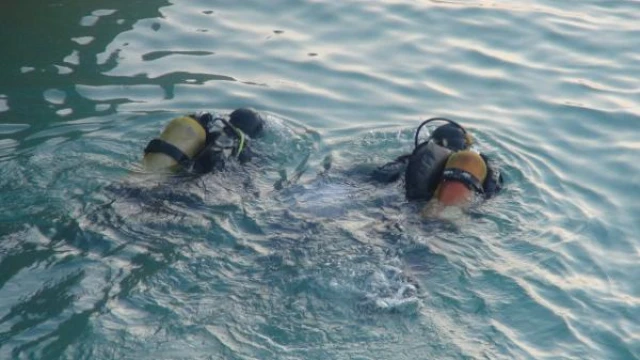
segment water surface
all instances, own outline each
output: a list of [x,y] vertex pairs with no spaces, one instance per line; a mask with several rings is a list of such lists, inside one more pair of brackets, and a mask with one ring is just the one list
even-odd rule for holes
[[[636,1],[362,1],[334,2],[317,0],[88,2],[69,0],[44,2],[30,1],[0,6],[2,64],[0,82],[0,358],[97,359],[634,359],[640,358],[639,218],[640,144],[640,4]],[[501,168],[507,181],[504,193],[454,221],[422,221],[417,215],[418,205],[404,201],[401,183],[382,186],[366,182],[365,172],[411,149],[413,130],[422,118],[446,116],[465,124],[486,154]],[[173,117],[201,109],[225,113],[241,106],[253,106],[268,118],[267,136],[254,144],[263,156],[253,164],[193,180],[176,179],[137,185],[134,195],[122,190],[137,170],[143,147]]]

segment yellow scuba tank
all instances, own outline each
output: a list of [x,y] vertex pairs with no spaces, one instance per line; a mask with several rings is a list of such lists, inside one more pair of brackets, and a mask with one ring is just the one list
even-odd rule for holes
[[[187,161],[192,160],[206,145],[207,134],[203,126],[198,121],[191,117],[187,116],[183,116],[172,120],[165,128],[158,139],[153,139],[147,147],[142,161],[144,168],[148,171],[166,171],[173,172],[178,171],[181,167],[179,159]],[[156,151],[152,148],[165,147],[171,151]],[[152,147],[152,144],[157,146]]]
[[482,185],[487,175],[487,166],[484,160],[478,153],[468,150],[464,150],[453,153],[449,156],[442,174],[442,179],[436,190],[436,198],[444,205],[456,205],[464,203],[471,199],[473,192],[483,194],[483,189]]

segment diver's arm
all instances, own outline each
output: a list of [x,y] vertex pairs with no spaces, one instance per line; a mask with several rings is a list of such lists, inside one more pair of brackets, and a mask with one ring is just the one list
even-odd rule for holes
[[250,146],[246,145],[244,147],[238,156],[238,160],[241,164],[245,164],[249,162],[255,157],[256,157],[257,153],[252,150]]
[[502,188],[503,184],[503,178],[501,172],[497,169],[493,168],[490,164],[489,160],[486,155],[480,154],[487,166],[487,175],[483,184],[484,193],[486,199],[490,198],[497,194]]
[[376,168],[371,174],[371,178],[375,181],[383,183],[389,183],[397,181],[400,177],[405,171],[408,163],[409,158],[412,154],[406,154],[400,156],[393,161],[387,163],[381,166]]
[[203,174],[220,171],[224,170],[225,165],[225,161],[223,153],[221,151],[217,151],[211,147],[207,147],[201,152],[193,159],[193,166],[192,171],[198,174]]

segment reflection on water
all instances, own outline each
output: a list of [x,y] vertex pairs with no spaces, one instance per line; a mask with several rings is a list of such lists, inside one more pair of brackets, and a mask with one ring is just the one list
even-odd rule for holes
[[[0,73],[0,358],[160,358],[287,359],[520,358],[633,359],[639,357],[637,240],[640,194],[636,191],[638,107],[637,3],[590,0],[578,4],[463,1],[383,1],[346,3],[294,0],[207,3],[199,1],[94,2],[68,1],[46,4],[30,1],[1,6],[3,64]],[[448,116],[468,126],[482,150],[503,170],[507,183],[504,193],[465,214],[454,214],[446,221],[419,217],[423,204],[406,203],[401,183],[382,185],[367,181],[369,170],[411,149],[413,130],[421,118]],[[226,112],[241,106],[253,106],[268,117],[267,136],[253,144],[260,155],[250,166],[232,166],[227,173],[155,182],[133,182],[143,148],[173,116],[199,110]]]
[[[116,63],[98,64],[96,60],[98,55],[119,34],[130,29],[141,19],[158,17],[162,6],[170,5],[168,1],[148,1],[143,4],[115,4],[105,1],[90,4],[79,1],[70,1],[46,4],[36,1],[25,1],[6,6],[2,16],[4,29],[10,29],[15,36],[4,36],[0,44],[4,50],[5,65],[0,69],[0,76],[3,80],[0,86],[4,106],[0,106],[2,122],[28,125],[33,133],[48,128],[51,124],[70,119],[82,119],[114,113],[116,109],[110,103],[92,101],[78,94],[75,88],[75,84],[104,84],[110,82],[102,74]],[[30,134],[23,132],[14,137],[19,143]]]

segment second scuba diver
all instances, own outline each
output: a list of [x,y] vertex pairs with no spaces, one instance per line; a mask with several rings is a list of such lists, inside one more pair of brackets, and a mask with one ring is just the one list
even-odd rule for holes
[[[491,166],[486,156],[471,149],[473,143],[473,139],[466,129],[454,121],[444,118],[432,118],[422,122],[416,130],[414,142],[414,150],[409,154],[403,155],[375,170],[372,175],[374,179],[379,182],[388,183],[396,181],[404,174],[405,195],[408,200],[436,201],[440,206],[449,206],[466,207],[477,197],[488,199],[497,193],[502,187],[503,179],[499,171]],[[425,141],[419,142],[419,135],[423,127],[437,121],[443,121],[447,123],[436,128]]]
[[241,164],[250,161],[253,155],[249,145],[249,138],[256,138],[263,134],[264,120],[258,112],[247,108],[241,108],[233,111],[228,117],[214,116],[207,112],[178,117],[170,121],[158,138],[151,140],[145,148],[142,162],[144,169],[151,172],[174,173],[184,171],[197,174],[201,174],[223,170],[228,159],[236,158]]

